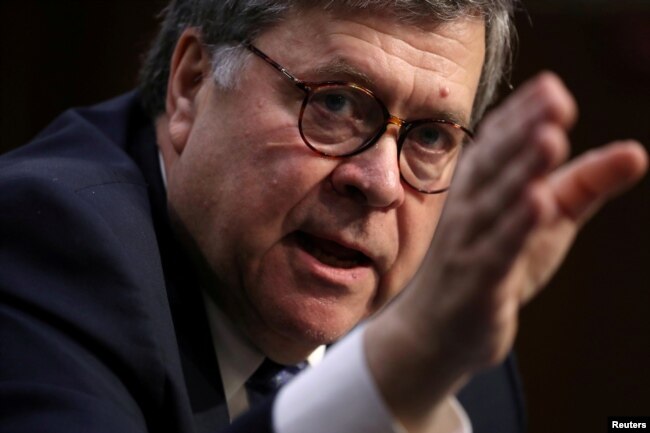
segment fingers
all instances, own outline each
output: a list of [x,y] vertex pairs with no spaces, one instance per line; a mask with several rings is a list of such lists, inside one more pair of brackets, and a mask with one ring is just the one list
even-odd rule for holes
[[531,186],[523,193],[521,197],[503,217],[496,222],[493,228],[477,241],[476,250],[481,257],[491,257],[490,262],[483,280],[488,283],[498,281],[508,269],[526,241],[527,235],[539,220],[544,212],[543,208],[544,200],[539,188]]
[[555,122],[567,129],[573,126],[577,117],[577,107],[576,102],[559,77],[551,72],[543,72],[525,83],[502,105],[500,110],[496,110],[489,115],[497,128],[506,128],[513,123],[514,118],[528,110],[528,105],[532,102],[537,102],[539,111],[537,113],[543,116],[545,120]]
[[[648,156],[637,142],[620,142],[590,153],[559,169],[569,154],[567,130],[576,119],[575,103],[560,81],[551,74],[543,74],[527,84],[488,118],[481,128],[475,144],[469,148],[460,162],[430,253],[431,265],[425,267],[417,286],[424,289],[411,291],[401,298],[408,311],[420,312],[413,317],[428,317],[430,322],[444,325],[453,339],[441,341],[455,350],[453,343],[458,335],[473,343],[474,353],[492,363],[511,343],[511,337],[516,327],[516,313],[521,303],[529,300],[557,269],[576,232],[576,223],[585,220],[603,201],[637,181],[648,168]],[[561,211],[571,218],[557,218]],[[436,315],[431,315],[432,305],[436,307]],[[429,323],[418,318],[417,323]]]
[[[489,235],[486,231],[512,207],[533,181],[544,176],[566,160],[569,152],[569,142],[565,131],[575,121],[576,109],[574,100],[557,77],[546,72],[522,87],[521,91],[508,100],[503,108],[495,111],[482,127],[474,147],[470,148],[460,163],[448,206],[448,212],[466,220],[463,232],[457,234],[461,243],[472,243],[478,236]],[[454,212],[454,202],[459,204]]]
[[471,160],[466,164],[468,172],[461,176],[462,167],[459,168],[457,189],[466,189],[467,195],[472,195],[486,183],[499,174],[509,161],[524,150],[530,149],[530,138],[538,126],[542,124],[555,125],[562,130],[566,130],[575,122],[577,111],[575,102],[560,80],[552,73],[543,73],[523,86],[521,90],[513,94],[502,107],[492,112],[481,126],[474,146],[468,150],[466,160]]
[[498,281],[510,268],[532,230],[542,220],[555,211],[556,206],[548,187],[540,181],[567,159],[569,151],[569,142],[566,129],[575,121],[576,111],[574,100],[557,77],[551,74],[543,74],[527,84],[484,124],[474,148],[470,148],[459,166],[457,181],[451,191],[443,219],[449,220],[455,230],[444,230],[444,236],[440,236],[441,243],[458,247],[468,253],[468,257],[476,257],[473,274],[482,282],[476,286],[485,287]]
[[564,214],[578,223],[584,222],[609,198],[630,187],[640,179],[647,170],[648,164],[648,155],[641,145],[634,141],[623,141],[613,143],[605,147],[593,150],[576,159],[555,173],[549,180],[557,199],[558,206]]
[[478,210],[467,229],[465,241],[471,242],[499,219],[509,212],[510,207],[520,206],[520,202],[527,202],[531,183],[555,168],[565,160],[568,154],[569,144],[566,134],[561,128],[553,124],[546,123],[535,127],[527,141],[527,147],[508,161],[506,166],[502,167],[500,175],[483,184],[481,189],[477,191],[470,202],[473,207]]

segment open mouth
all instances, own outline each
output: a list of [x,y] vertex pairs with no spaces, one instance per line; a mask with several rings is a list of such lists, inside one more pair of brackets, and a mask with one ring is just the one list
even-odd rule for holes
[[313,236],[303,232],[296,232],[296,238],[299,246],[319,261],[329,266],[339,268],[347,269],[362,266],[367,266],[372,263],[369,257],[357,250],[345,247],[337,242]]

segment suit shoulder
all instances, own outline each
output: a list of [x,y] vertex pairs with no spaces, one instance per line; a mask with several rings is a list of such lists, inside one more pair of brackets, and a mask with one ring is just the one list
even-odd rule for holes
[[[145,183],[138,167],[129,154],[129,148],[140,144],[143,139],[155,140],[150,120],[140,112],[136,94],[128,94],[113,100],[88,108],[81,108],[68,110],[56,119],[29,143],[0,157],[0,182],[13,181],[17,179],[51,181],[76,189],[104,183],[116,182]],[[142,134],[143,129],[149,134]]]

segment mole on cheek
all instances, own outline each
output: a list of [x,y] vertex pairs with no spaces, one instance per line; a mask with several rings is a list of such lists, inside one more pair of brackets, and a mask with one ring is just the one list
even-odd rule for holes
[[446,98],[450,95],[450,91],[449,87],[441,85],[439,89],[439,94],[441,98]]

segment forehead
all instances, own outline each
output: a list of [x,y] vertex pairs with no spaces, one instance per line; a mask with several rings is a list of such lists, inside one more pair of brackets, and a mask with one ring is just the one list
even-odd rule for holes
[[417,25],[401,22],[389,14],[368,12],[356,13],[313,10],[294,11],[282,23],[261,35],[255,43],[263,50],[299,78],[305,80],[349,79],[372,89],[386,102],[393,114],[406,117],[438,111],[459,112],[468,121],[481,72],[485,49],[484,22],[477,18],[463,18],[443,23],[434,22]]

